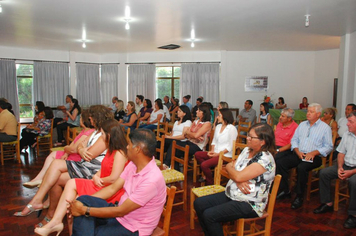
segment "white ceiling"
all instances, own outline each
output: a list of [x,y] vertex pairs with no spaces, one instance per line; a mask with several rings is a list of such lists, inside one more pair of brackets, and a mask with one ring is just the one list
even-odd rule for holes
[[[3,10],[0,14],[0,46],[39,49],[73,51],[97,53],[113,53],[161,51],[156,47],[172,43],[182,46],[176,51],[213,51],[217,50],[240,51],[309,51],[339,48],[340,36],[356,31],[356,0],[211,0],[95,0],[0,0]],[[125,30],[124,13],[126,4],[131,7],[131,15],[130,30]],[[81,47],[82,31],[85,27],[88,41],[86,50]],[[191,48],[189,40],[192,27],[195,29],[196,40],[195,48]],[[306,14],[310,14],[310,25],[307,29],[304,24]]]

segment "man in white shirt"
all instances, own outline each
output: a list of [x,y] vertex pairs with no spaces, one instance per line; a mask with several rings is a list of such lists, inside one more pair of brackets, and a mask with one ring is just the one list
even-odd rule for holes
[[136,106],[135,108],[136,114],[139,114],[140,111],[143,106],[143,104],[144,96],[140,95],[137,95],[136,98],[135,103],[136,101]]
[[347,123],[348,121],[347,117],[353,112],[356,111],[356,105],[352,103],[351,103],[347,105],[345,109],[345,117],[341,117],[338,121],[338,133],[340,137],[343,137],[344,133],[348,131]]

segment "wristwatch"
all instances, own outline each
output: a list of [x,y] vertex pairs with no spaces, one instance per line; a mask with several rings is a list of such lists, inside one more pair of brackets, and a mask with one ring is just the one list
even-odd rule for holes
[[87,207],[85,214],[85,217],[89,217],[90,215],[90,207]]
[[278,154],[280,150],[279,149],[275,150],[277,151]]

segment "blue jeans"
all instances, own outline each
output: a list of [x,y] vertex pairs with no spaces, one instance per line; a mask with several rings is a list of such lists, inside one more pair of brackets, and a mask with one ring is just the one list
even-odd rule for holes
[[[73,224],[73,232],[72,236],[83,236],[81,235],[90,236],[114,236],[118,235],[129,236],[137,236],[139,235],[138,231],[132,232],[124,227],[114,218],[98,218],[89,216],[89,218],[83,215],[78,217],[74,217]],[[114,204],[108,203],[103,199],[86,195],[84,195],[77,198],[77,200],[81,202],[86,206],[94,207],[98,208],[105,207],[114,207]]]
[[157,129],[157,125],[152,124],[148,125],[146,124],[142,124],[144,125],[140,125],[139,128],[141,128],[148,129],[153,131],[153,130]]
[[241,202],[232,200],[225,195],[225,192],[215,194],[211,195],[197,198],[194,203],[194,207],[198,216],[199,222],[206,236],[224,236],[223,231],[221,223],[236,220],[240,218],[251,218],[259,216],[247,202]]

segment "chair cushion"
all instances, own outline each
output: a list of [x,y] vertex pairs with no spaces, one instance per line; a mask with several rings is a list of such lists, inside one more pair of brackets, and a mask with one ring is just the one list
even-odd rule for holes
[[157,166],[161,166],[161,161],[157,159],[155,159],[156,164]]
[[50,152],[59,151],[64,151],[64,147],[57,147],[49,149],[52,151]]
[[162,173],[164,177],[166,184],[170,183],[179,182],[177,181],[182,181],[184,180],[184,176],[183,173],[180,172],[175,170],[170,169],[168,170],[162,170]]
[[18,143],[17,139],[16,141],[8,142],[2,142],[3,145],[10,145],[17,144]]
[[208,185],[210,186],[206,186],[195,188],[193,188],[192,191],[197,197],[200,197],[209,195],[225,191],[225,187],[224,187],[220,185]]

